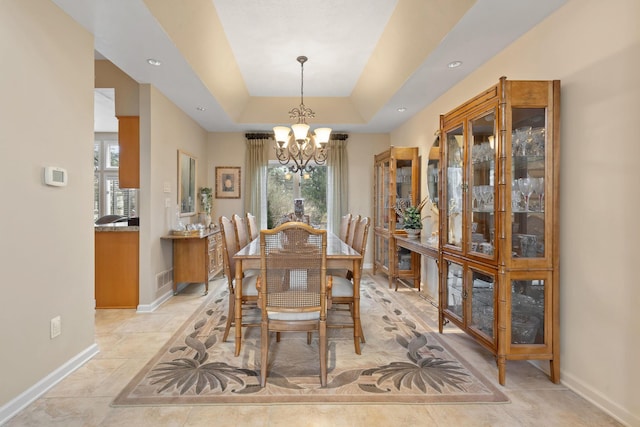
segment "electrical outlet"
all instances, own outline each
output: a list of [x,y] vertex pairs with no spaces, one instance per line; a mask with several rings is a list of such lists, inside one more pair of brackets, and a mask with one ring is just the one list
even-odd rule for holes
[[61,333],[61,317],[59,316],[55,316],[57,317],[52,318],[50,322],[50,336],[52,339],[60,335]]

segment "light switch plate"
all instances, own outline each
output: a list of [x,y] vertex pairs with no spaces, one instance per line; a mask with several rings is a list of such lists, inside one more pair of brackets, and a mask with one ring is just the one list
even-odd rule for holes
[[60,335],[61,333],[61,317],[59,316],[55,316],[57,317],[52,318],[50,322],[50,338],[54,338]]

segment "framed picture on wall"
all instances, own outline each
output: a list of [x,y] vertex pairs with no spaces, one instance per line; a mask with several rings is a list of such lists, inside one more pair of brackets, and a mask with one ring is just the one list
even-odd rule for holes
[[241,197],[241,167],[236,167],[223,166],[215,168],[216,174],[216,192],[215,198],[230,198],[232,199]]

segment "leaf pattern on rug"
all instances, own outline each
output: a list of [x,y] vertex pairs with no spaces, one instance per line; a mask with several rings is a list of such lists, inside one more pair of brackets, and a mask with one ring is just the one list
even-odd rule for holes
[[376,384],[381,385],[389,381],[393,382],[394,387],[399,390],[403,387],[410,389],[415,386],[425,394],[428,386],[439,392],[443,392],[442,388],[448,384],[462,391],[465,389],[460,385],[467,382],[468,373],[462,372],[462,367],[453,362],[437,358],[424,358],[417,363],[399,362],[395,362],[369,371],[372,375],[381,374]]
[[231,381],[232,381],[244,387],[245,383],[241,376],[258,376],[255,371],[230,366],[222,362],[214,362],[201,365],[197,360],[182,358],[169,362],[163,362],[161,367],[152,370],[159,373],[150,375],[150,378],[158,378],[151,383],[154,384],[163,383],[164,385],[156,391],[159,393],[174,386],[178,389],[181,395],[185,394],[189,389],[195,385],[195,393],[200,394],[208,386],[212,391],[219,387],[221,391],[225,391]]

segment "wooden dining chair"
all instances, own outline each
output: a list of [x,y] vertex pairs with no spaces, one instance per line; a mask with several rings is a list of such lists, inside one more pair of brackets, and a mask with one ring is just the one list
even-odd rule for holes
[[256,217],[252,214],[248,212],[247,211],[246,215],[249,237],[251,241],[259,237],[260,231],[260,229],[257,224]]
[[281,225],[272,230],[261,230],[260,235],[261,271],[257,285],[259,293],[259,306],[261,310],[261,386],[265,387],[268,370],[269,338],[270,332],[307,332],[308,344],[313,331],[319,331],[320,373],[321,386],[327,386],[327,339],[326,326],[327,304],[327,290],[332,286],[326,275],[326,257],[327,237],[326,230],[319,230],[300,222],[290,222]]
[[247,222],[244,216],[241,216],[237,214],[233,214],[232,218],[235,229],[235,234],[239,248],[243,248],[245,246],[250,242],[249,235],[247,227]]
[[346,242],[348,245],[353,247],[354,240],[356,231],[356,228],[360,221],[361,217],[360,215],[355,215],[357,216],[352,216],[348,231]]
[[[332,281],[332,287],[329,294],[330,302],[332,308],[328,315],[329,317],[328,328],[351,328],[359,331],[360,341],[365,344],[365,339],[360,320],[354,316],[355,304],[359,304],[359,299],[355,299],[353,295],[359,295],[359,289],[355,289],[354,283],[352,279],[353,275],[351,271],[348,277],[340,276],[333,276]],[[370,225],[370,217],[362,217],[358,222],[354,238],[353,249],[359,252],[364,260],[366,249],[368,233]],[[337,318],[339,316],[332,316],[332,312],[342,311],[345,304],[351,315],[351,323],[332,322],[332,317]],[[359,343],[355,341],[356,353],[359,349]],[[360,277],[363,262],[360,262]],[[359,306],[357,308],[359,313]],[[354,333],[354,340],[356,339]]]
[[227,340],[232,325],[237,327],[248,326],[260,326],[259,321],[247,322],[243,321],[241,325],[235,325],[235,313],[238,309],[242,316],[243,305],[253,305],[257,306],[258,293],[256,287],[257,275],[243,277],[242,284],[242,297],[240,306],[236,307],[236,298],[235,300],[236,286],[235,280],[236,268],[235,263],[232,257],[237,253],[239,249],[236,238],[234,225],[231,220],[224,216],[220,216],[219,221],[223,245],[223,256],[224,272],[227,279],[229,292],[229,299],[228,316],[223,337],[223,342]]
[[352,214],[348,213],[347,214],[341,217],[341,219],[339,231],[339,238],[343,241],[347,241],[349,231],[349,227],[351,222],[351,215]]
[[[339,238],[350,246],[353,246],[353,241],[355,234],[360,215],[354,216],[350,213],[349,213],[341,218],[340,231]],[[338,276],[345,277],[349,274],[349,270],[344,268],[340,269],[329,269],[328,274],[335,277]]]
[[[248,230],[248,223],[245,217],[235,214],[232,217],[234,228],[235,237],[237,242],[238,250],[246,246],[251,241]],[[256,276],[260,273],[258,269],[245,269],[243,273],[244,276]]]

